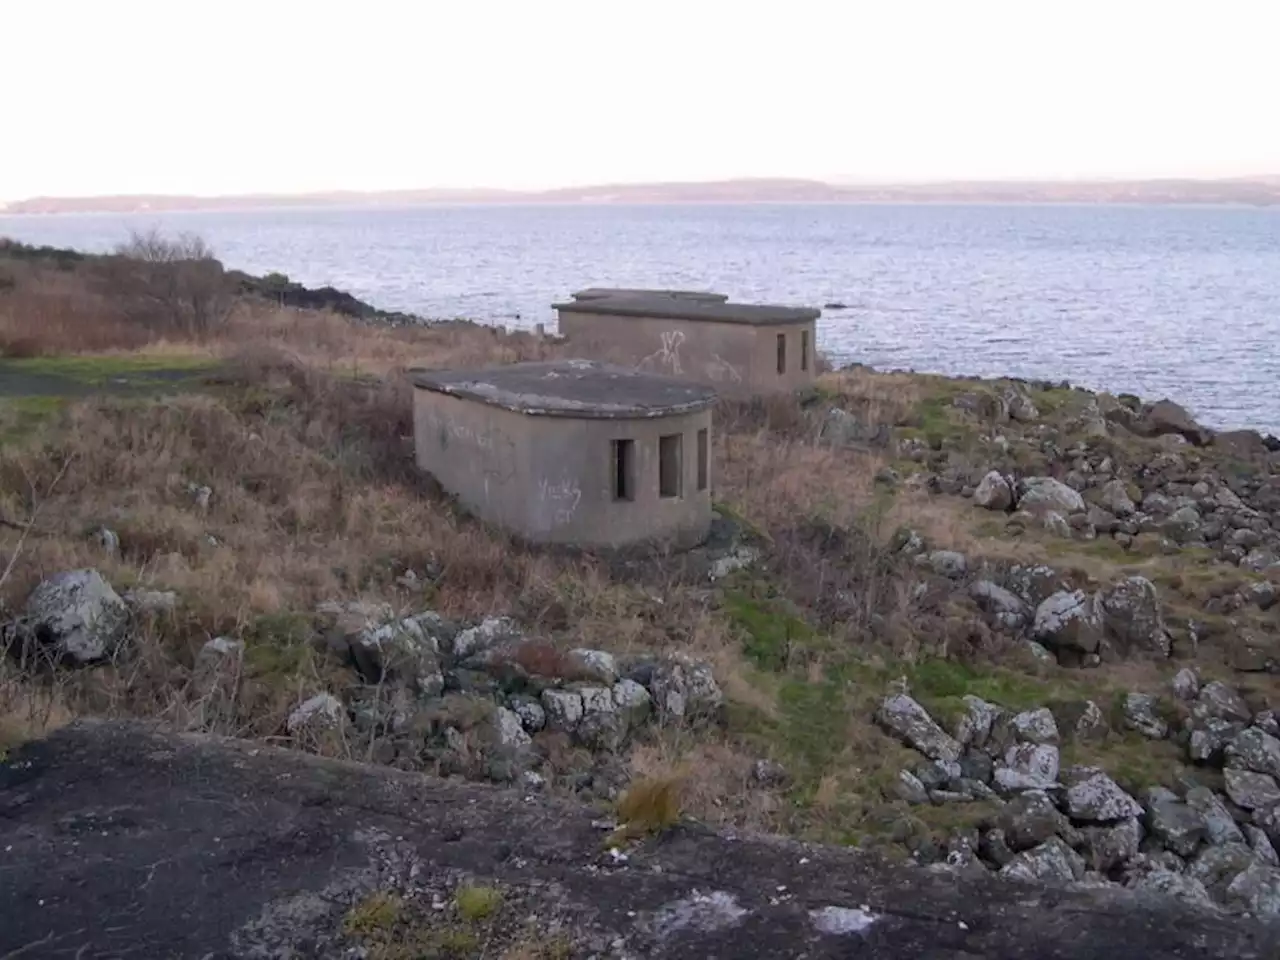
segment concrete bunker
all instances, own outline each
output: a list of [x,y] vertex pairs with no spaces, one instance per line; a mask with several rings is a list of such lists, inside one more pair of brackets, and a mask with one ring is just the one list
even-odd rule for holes
[[812,385],[816,377],[815,348],[817,309],[730,302],[725,295],[710,292],[646,290],[623,288],[589,288],[574,294],[571,300],[555,304],[560,332],[581,355],[632,368],[712,385],[723,395],[742,397],[786,393]]
[[711,410],[716,394],[706,386],[593,361],[529,362],[471,371],[412,371],[416,461],[477,516],[534,542],[610,549],[649,542],[691,548],[706,539],[711,523]]

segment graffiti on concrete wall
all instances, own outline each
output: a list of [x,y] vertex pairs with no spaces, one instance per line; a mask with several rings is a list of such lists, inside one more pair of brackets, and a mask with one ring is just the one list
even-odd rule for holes
[[542,477],[539,486],[540,497],[553,524],[562,525],[571,522],[578,508],[582,494],[577,480],[566,478],[554,482]]
[[641,369],[650,370],[657,369],[667,373],[678,375],[683,373],[680,354],[680,348],[685,340],[685,335],[681,330],[663,331],[660,335],[661,346],[655,351],[642,359],[639,365]]
[[489,499],[491,488],[500,488],[516,479],[518,468],[518,462],[515,442],[498,428],[476,429],[468,424],[445,417],[431,417],[441,451],[447,450],[452,446],[461,446],[481,451],[475,458],[475,464],[481,475],[481,485],[485,499]]
[[710,359],[704,366],[704,371],[708,379],[717,382],[726,382],[741,383],[743,379],[741,374],[737,367],[725,360],[718,354],[713,352]]

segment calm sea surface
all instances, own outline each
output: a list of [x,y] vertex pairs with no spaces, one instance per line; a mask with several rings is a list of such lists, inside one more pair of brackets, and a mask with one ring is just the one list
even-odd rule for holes
[[310,285],[332,284],[384,308],[437,317],[467,317],[513,327],[554,321],[550,304],[577,288],[596,285],[714,288],[739,299],[819,306],[839,302],[846,308],[823,310],[818,344],[836,364],[856,361],[886,368],[1070,380],[1083,386],[1179,399],[1207,424],[1280,430],[1280,209],[1148,206],[847,206],[450,207],[446,208],[281,210],[185,214],[0,216],[0,234],[38,243],[103,250],[126,238],[131,227],[196,231],[208,240],[227,264],[253,272],[279,271]]

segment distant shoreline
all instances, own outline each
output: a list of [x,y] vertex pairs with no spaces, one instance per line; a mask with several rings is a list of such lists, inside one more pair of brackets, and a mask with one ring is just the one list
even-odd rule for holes
[[896,204],[947,205],[1144,205],[1280,206],[1280,176],[1215,180],[1152,180],[1053,182],[965,182],[907,185],[839,185],[807,180],[734,180],[704,183],[663,183],[596,186],[539,191],[464,190],[338,191],[291,195],[263,194],[214,197],[187,195],[128,195],[93,197],[39,197],[0,205],[0,215],[44,215],[64,213],[113,213],[118,214],[238,211],[242,210],[506,206],[766,205]]

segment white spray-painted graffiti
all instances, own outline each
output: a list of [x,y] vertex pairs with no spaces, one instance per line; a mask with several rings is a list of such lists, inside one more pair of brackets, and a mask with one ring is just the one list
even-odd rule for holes
[[477,463],[481,471],[481,483],[484,499],[488,500],[492,487],[501,487],[514,480],[517,474],[517,460],[515,443],[499,429],[477,430],[466,424],[442,417],[432,417],[431,421],[436,431],[441,449],[448,449],[451,443],[457,443],[478,448],[483,452]]
[[546,506],[550,518],[554,525],[561,525],[571,522],[581,500],[581,490],[576,480],[566,478],[554,482],[542,477],[539,486],[540,498]]
[[731,381],[735,383],[741,383],[743,378],[739,370],[733,365],[716,353],[711,353],[711,359],[704,366],[705,375],[712,381]]
[[661,347],[640,361],[639,368],[649,370],[657,367],[669,373],[678,375],[683,373],[680,355],[680,347],[685,339],[685,335],[682,331],[674,330],[660,333]]

